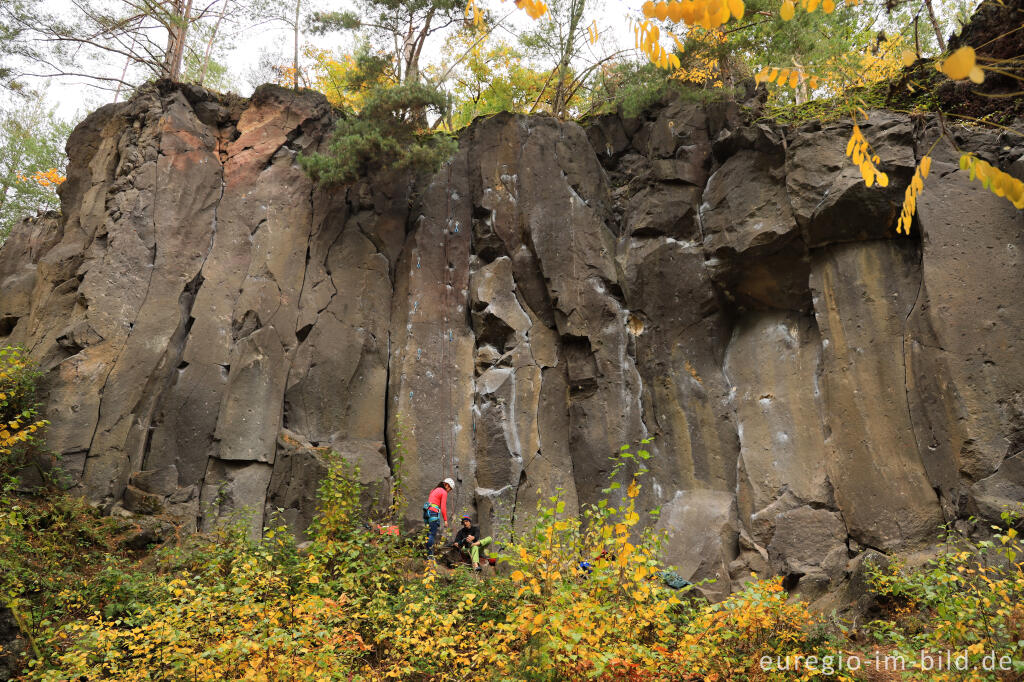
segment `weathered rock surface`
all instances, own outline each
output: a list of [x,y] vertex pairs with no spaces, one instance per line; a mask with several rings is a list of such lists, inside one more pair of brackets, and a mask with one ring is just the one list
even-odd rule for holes
[[[24,344],[44,368],[50,446],[59,452],[75,490],[114,513],[170,517],[190,528],[208,528],[242,513],[256,535],[275,513],[298,531],[310,523],[330,450],[360,467],[368,511],[387,508],[396,467],[410,503],[405,520],[416,526],[420,499],[442,477],[457,479],[450,512],[478,514],[486,531],[502,538],[525,527],[538,502],[558,494],[570,511],[597,500],[618,447],[652,437],[640,504],[660,508],[668,558],[686,578],[717,578],[709,592],[720,597],[752,570],[785,573],[810,598],[857,576],[859,555],[928,543],[941,523],[974,514],[995,518],[1004,504],[1024,500],[1024,302],[1021,298],[1024,220],[1009,204],[955,173],[955,158],[937,153],[911,237],[895,238],[893,227],[907,180],[936,132],[931,124],[877,111],[863,128],[891,179],[889,188],[866,188],[843,155],[849,125],[811,123],[796,129],[741,124],[736,106],[670,102],[641,118],[600,117],[583,127],[542,117],[495,115],[464,130],[455,157],[430,179],[383,174],[345,187],[316,188],[297,167],[296,155],[323,146],[333,117],[322,97],[264,86],[247,102],[161,84],[94,113],[71,135],[62,213],[22,222],[0,250],[0,344]],[[1024,168],[1024,149],[994,135],[963,131],[965,145],[1005,168]]]

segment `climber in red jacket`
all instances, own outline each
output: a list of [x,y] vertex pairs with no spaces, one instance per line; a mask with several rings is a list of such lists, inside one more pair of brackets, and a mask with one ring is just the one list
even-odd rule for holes
[[447,477],[430,492],[427,503],[423,506],[423,516],[428,528],[427,552],[428,556],[432,556],[434,546],[437,540],[442,519],[446,530],[448,526],[447,515],[447,495],[454,487],[455,483],[453,479]]

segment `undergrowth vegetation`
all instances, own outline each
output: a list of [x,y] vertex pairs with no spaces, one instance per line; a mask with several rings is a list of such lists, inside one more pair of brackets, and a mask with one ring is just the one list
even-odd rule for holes
[[[244,520],[209,534],[193,534],[151,551],[134,551],[124,541],[134,521],[104,517],[84,502],[53,488],[26,494],[9,475],[0,491],[0,592],[3,609],[21,633],[0,656],[26,680],[332,680],[336,679],[673,680],[865,679],[874,650],[906,660],[905,674],[934,678],[935,670],[921,670],[922,653],[962,652],[970,671],[944,671],[949,679],[1015,679],[1023,675],[1024,617],[1019,517],[1008,513],[991,539],[973,543],[955,534],[932,562],[911,570],[898,562],[872,569],[870,579],[882,607],[882,617],[854,633],[838,618],[819,615],[785,592],[779,579],[754,579],[723,602],[707,603],[697,587],[668,588],[653,517],[637,511],[647,451],[627,448],[614,457],[610,482],[601,501],[571,515],[557,490],[537,510],[535,526],[501,546],[496,573],[482,578],[468,571],[442,569],[424,559],[422,537],[382,534],[363,519],[357,473],[338,455],[320,486],[318,514],[301,545],[285,526],[267,528],[259,541],[250,540]],[[34,415],[32,365],[20,351],[0,356],[31,376],[7,396]],[[838,653],[865,661],[859,671],[833,664]],[[1012,661],[1011,669],[985,670],[986,656]],[[13,460],[9,451],[0,464],[9,473]]]
[[[992,538],[969,544],[959,533],[949,532],[945,550],[922,567],[907,571],[904,561],[896,561],[885,568],[875,567],[869,579],[876,592],[891,603],[886,618],[872,622],[868,629],[874,639],[916,665],[912,672],[922,679],[966,679],[964,672],[969,670],[971,679],[1024,679],[1024,567],[1019,561],[1024,555],[1018,530],[1021,516],[1009,509],[1002,514],[1003,525],[991,525]],[[947,660],[943,670],[937,665],[941,654]]]

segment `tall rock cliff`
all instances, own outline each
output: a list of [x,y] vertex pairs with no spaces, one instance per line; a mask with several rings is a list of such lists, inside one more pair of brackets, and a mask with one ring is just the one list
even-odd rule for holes
[[[398,442],[410,525],[417,521],[420,498],[443,476],[456,478],[453,511],[481,514],[484,527],[502,535],[524,526],[540,499],[559,493],[571,509],[597,499],[617,448],[653,436],[642,499],[668,533],[667,556],[686,576],[718,577],[718,592],[753,569],[791,574],[810,597],[842,582],[850,560],[869,548],[886,551],[929,542],[942,522],[997,516],[1003,504],[1024,499],[1024,301],[1021,297],[1024,220],[1011,206],[955,172],[957,159],[938,151],[911,237],[895,237],[894,225],[912,169],[938,133],[934,122],[874,111],[864,130],[893,181],[888,188],[866,188],[843,155],[849,124],[742,125],[735,105],[670,102],[642,118],[603,117],[583,126],[542,117],[497,115],[462,132],[458,154],[430,179],[377,172],[350,187],[317,188],[297,167],[296,155],[325,145],[333,116],[320,96],[263,86],[250,100],[221,100],[201,90],[159,85],[92,114],[71,136],[69,179],[61,188],[62,214],[22,222],[0,250],[0,344],[24,344],[44,369],[49,440],[76,490],[105,508],[174,515],[190,527],[207,528],[247,507],[254,534],[278,508],[298,530],[311,518],[327,449],[359,464],[371,505],[386,506]],[[1024,148],[997,134],[962,129],[962,145],[1021,176]]]

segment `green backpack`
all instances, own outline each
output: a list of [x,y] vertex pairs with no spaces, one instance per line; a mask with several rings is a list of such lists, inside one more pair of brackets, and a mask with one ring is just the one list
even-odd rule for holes
[[665,569],[658,574],[662,579],[665,585],[672,589],[678,590],[687,587],[692,586],[691,582],[683,578],[677,573],[674,571]]

